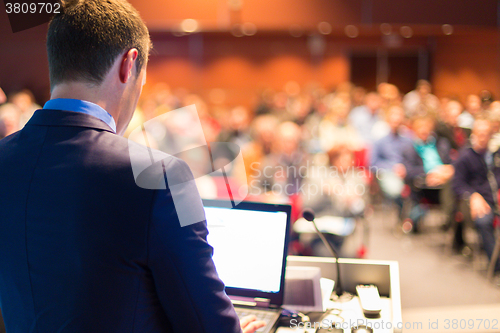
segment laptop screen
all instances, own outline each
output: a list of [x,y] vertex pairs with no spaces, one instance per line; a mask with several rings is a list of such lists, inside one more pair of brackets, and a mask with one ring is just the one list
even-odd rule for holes
[[[229,295],[244,295],[247,290],[247,296],[263,297],[269,293],[277,294],[283,291],[284,272],[288,242],[288,233],[290,206],[247,202],[243,202],[232,208],[226,201],[218,200],[203,200],[209,233],[208,242],[214,249],[213,259],[220,278],[225,284]],[[249,290],[255,291],[255,294],[248,294]]]

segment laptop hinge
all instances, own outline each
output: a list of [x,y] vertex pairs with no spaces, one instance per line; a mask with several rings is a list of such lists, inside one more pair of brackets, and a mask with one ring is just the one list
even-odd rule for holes
[[245,306],[250,307],[259,307],[268,308],[270,304],[270,299],[255,297],[257,298],[248,297],[234,296],[230,296],[231,302],[232,300],[233,305]]

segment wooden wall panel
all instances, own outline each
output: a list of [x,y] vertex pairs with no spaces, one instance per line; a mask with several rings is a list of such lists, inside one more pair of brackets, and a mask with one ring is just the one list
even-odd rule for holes
[[438,96],[457,96],[463,101],[468,93],[479,93],[480,90],[487,89],[491,91],[497,99],[500,99],[500,41],[498,32],[491,32],[478,35],[458,36],[450,38],[441,38],[437,39],[432,66],[434,90]]
[[[313,61],[309,49],[307,37],[293,38],[289,35],[285,24],[282,32],[266,33],[259,32],[254,37],[233,38],[228,32],[208,33],[177,38],[168,32],[159,32],[152,35],[156,50],[151,57],[145,93],[151,90],[155,83],[165,82],[174,87],[182,87],[201,94],[206,97],[213,88],[227,89],[227,103],[253,105],[257,90],[267,87],[280,91],[288,80],[295,80],[302,86],[312,81],[317,82],[327,88],[335,87],[340,83],[349,80],[350,70],[349,53],[365,49],[373,51],[382,46],[381,37],[373,32],[367,35],[362,28],[360,37],[351,39],[341,35],[327,36],[325,42],[325,53],[320,61]],[[427,48],[431,54],[431,76],[437,96],[457,95],[463,97],[468,93],[488,88],[500,99],[500,71],[499,32],[491,29],[457,27],[453,36],[435,35],[428,37],[420,35],[403,41],[403,48]],[[10,30],[6,14],[1,12],[0,20],[0,85],[7,93],[26,87],[32,89],[41,104],[49,97],[49,84],[45,44],[46,24],[14,35]],[[160,17],[184,17],[199,10],[201,15],[213,15],[219,5],[217,1],[200,1],[200,6],[192,11],[175,7],[168,14],[160,12]],[[297,4],[288,9],[290,13],[274,11],[264,15],[294,17],[299,11],[308,12]],[[322,18],[313,7],[310,13]],[[250,6],[251,2],[247,0],[243,6]],[[350,12],[346,10],[346,17],[350,17]],[[182,6],[173,3],[168,6]],[[150,2],[142,2],[145,7]],[[188,0],[193,3],[199,0]]]

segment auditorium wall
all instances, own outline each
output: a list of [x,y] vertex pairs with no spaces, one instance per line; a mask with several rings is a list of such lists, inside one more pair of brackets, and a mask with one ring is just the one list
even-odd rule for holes
[[[230,105],[243,104],[251,107],[255,104],[257,92],[265,88],[281,90],[288,81],[295,81],[303,86],[315,81],[326,88],[332,88],[350,79],[350,55],[355,51],[373,52],[383,46],[380,35],[364,35],[360,30],[360,37],[351,39],[340,35],[326,36],[319,56],[311,55],[311,45],[308,36],[293,38],[286,32],[257,32],[256,36],[234,37],[228,32],[211,32],[175,38],[170,32],[156,32],[152,34],[155,50],[151,57],[145,91],[146,95],[157,82],[165,82],[173,88],[182,87],[208,98],[213,88],[226,90],[226,102]],[[450,36],[436,35],[429,37],[419,35],[404,40],[401,49],[424,49],[429,51],[431,80],[438,96],[457,96],[462,99],[469,93],[489,89],[500,99],[500,59],[498,30],[490,28],[477,28],[456,33]],[[8,21],[1,17],[0,22],[0,86],[8,93],[25,87],[33,90],[40,104],[50,97],[45,44],[46,25],[14,34],[10,32]]]

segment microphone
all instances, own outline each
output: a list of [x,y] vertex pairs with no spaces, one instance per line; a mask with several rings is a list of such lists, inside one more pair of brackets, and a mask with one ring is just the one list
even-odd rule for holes
[[324,244],[331,254],[336,260],[337,275],[337,279],[335,289],[335,294],[339,297],[343,294],[343,290],[341,284],[340,272],[339,257],[337,253],[318,228],[314,220],[315,218],[315,214],[313,210],[309,208],[303,209],[302,215],[304,219],[310,222],[314,225],[316,232]]

